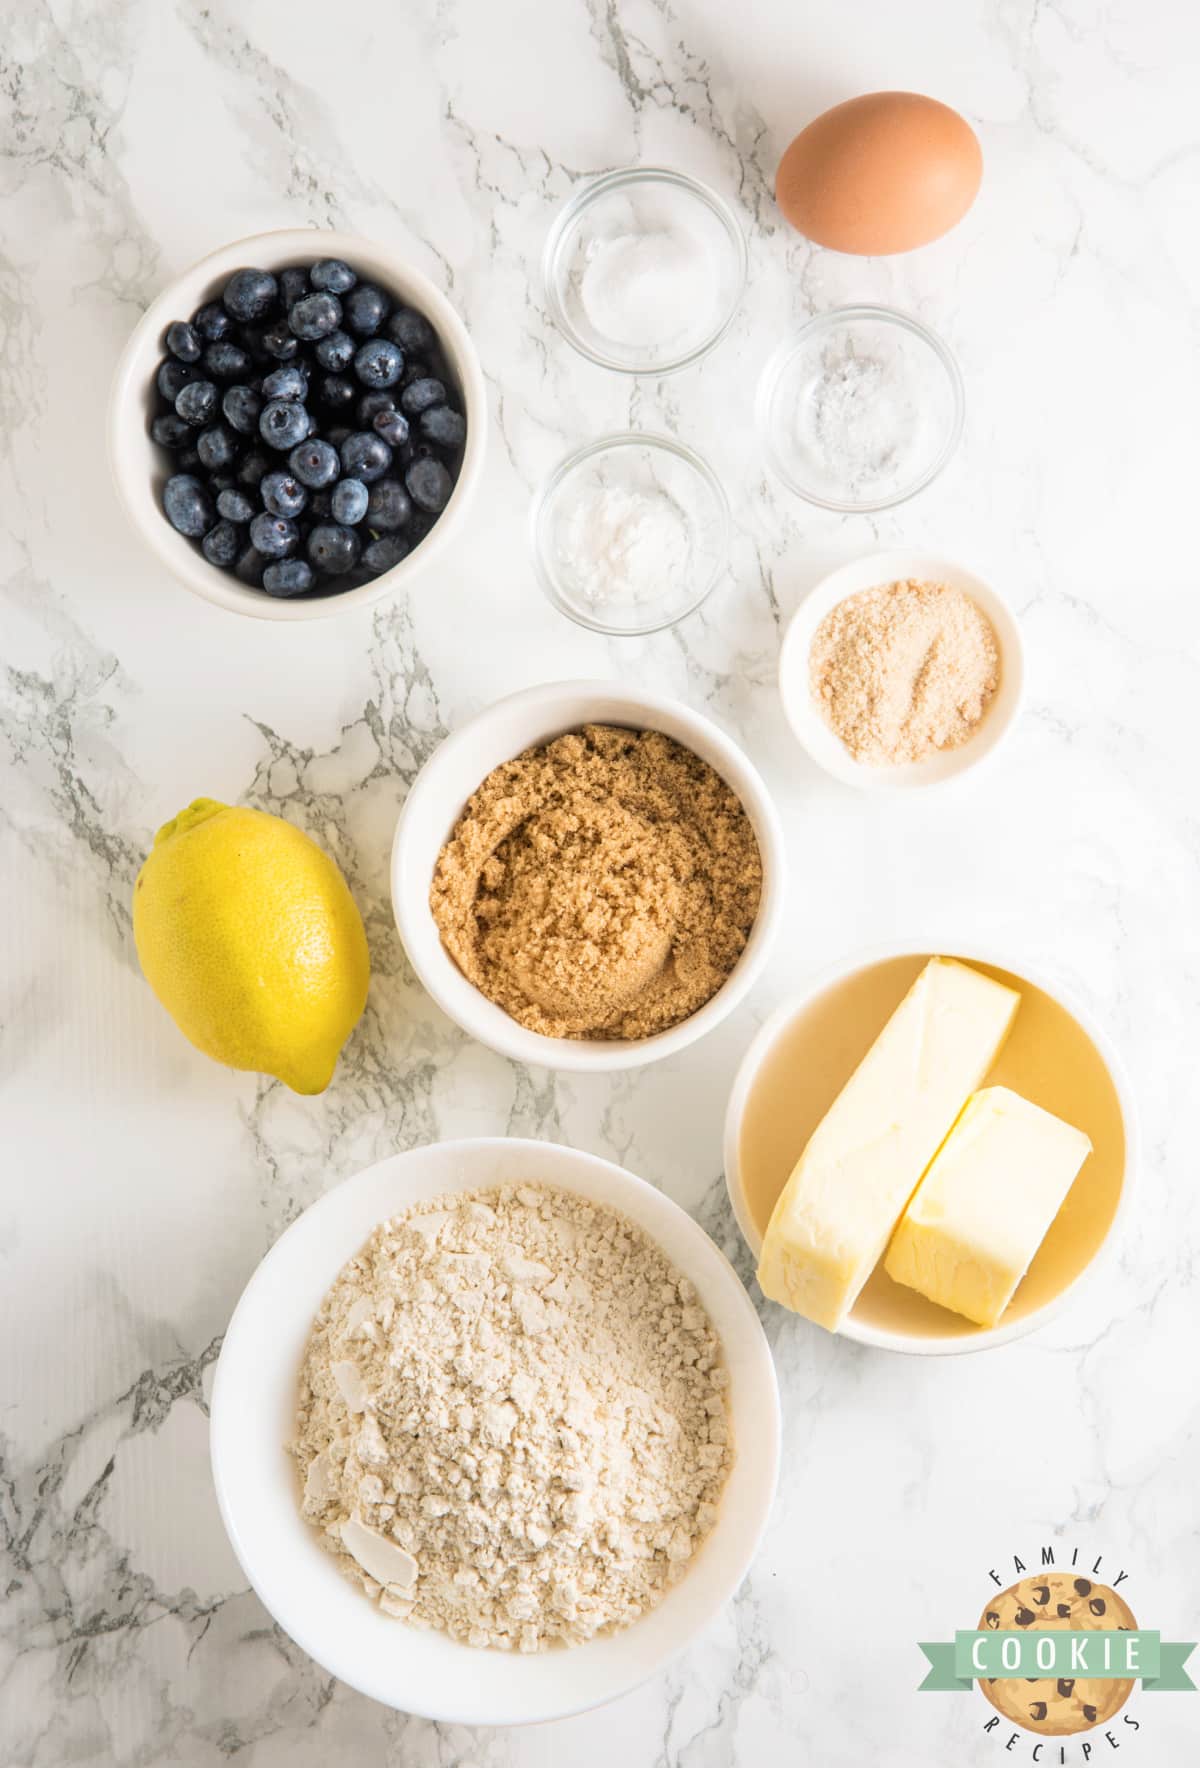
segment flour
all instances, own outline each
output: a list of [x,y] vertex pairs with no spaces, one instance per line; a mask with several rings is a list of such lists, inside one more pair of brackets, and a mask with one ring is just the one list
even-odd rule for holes
[[679,1580],[713,1521],[732,1459],[720,1343],[691,1285],[632,1221],[571,1193],[540,1185],[510,1185],[421,1203],[381,1226],[340,1274],[317,1315],[301,1374],[297,1437],[292,1449],[303,1487],[302,1510],[343,1568],[386,1613],[446,1632],[468,1644],[532,1651],[631,1624]]

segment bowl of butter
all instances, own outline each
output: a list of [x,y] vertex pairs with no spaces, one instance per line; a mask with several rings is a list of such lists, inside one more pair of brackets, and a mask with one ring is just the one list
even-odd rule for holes
[[1135,1138],[1133,1104],[1120,1062],[1102,1029],[1054,982],[990,953],[902,945],[858,956],[827,972],[765,1022],[743,1059],[730,1099],[725,1126],[725,1179],[739,1228],[758,1260],[758,1281],[769,1300],[831,1332],[879,1348],[924,1354],[974,1351],[1008,1342],[1048,1322],[1115,1245],[1129,1198]]

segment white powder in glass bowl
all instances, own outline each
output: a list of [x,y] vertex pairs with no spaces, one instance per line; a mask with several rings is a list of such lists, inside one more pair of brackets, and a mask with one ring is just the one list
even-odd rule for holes
[[665,491],[631,490],[618,486],[584,485],[562,514],[556,533],[558,566],[588,603],[601,608],[613,601],[643,603],[665,597],[672,598],[685,588],[692,568],[692,545],[687,521],[678,504]]

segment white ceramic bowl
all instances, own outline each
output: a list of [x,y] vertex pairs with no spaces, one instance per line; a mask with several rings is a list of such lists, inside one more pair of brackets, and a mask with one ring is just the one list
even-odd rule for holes
[[[512,1060],[563,1070],[599,1072],[633,1068],[675,1053],[702,1036],[729,1014],[760,973],[783,912],[786,852],[777,816],[761,777],[742,751],[710,721],[675,701],[602,682],[577,681],[547,684],[521,691],[485,710],[443,742],[423,767],[411,789],[395,833],[391,871],[393,911],[401,938],[419,980],[446,1014],[477,1040]],[[709,762],[739,797],[753,825],[762,858],[763,888],[758,916],[740,960],[720,990],[693,1015],[667,1031],[641,1040],[578,1040],[547,1037],[523,1027],[471,985],[444,948],[428,902],[436,859],[470,796],[494,768],[528,748],[588,723],[603,723],[661,731]]]
[[[1078,1256],[1079,1271],[1044,1303],[987,1329],[980,1327],[916,1298],[923,1314],[921,1331],[890,1330],[852,1311],[839,1329],[840,1336],[871,1347],[912,1354],[967,1353],[998,1347],[1036,1330],[1054,1318],[1111,1257],[1130,1207],[1137,1156],[1137,1131],[1134,1101],[1122,1062],[1102,1027],[1058,982],[1013,955],[961,943],[940,947],[916,940],[871,948],[821,972],[802,993],[782,1004],[761,1027],[742,1060],[731,1092],[724,1125],[724,1160],[727,1191],[741,1234],[757,1260],[763,1240],[745,1195],[740,1150],[742,1128],[751,1092],[764,1068],[785,1037],[821,999],[851,979],[893,959],[942,955],[1004,971],[1016,982],[1038,990],[1073,1023],[1075,1032],[1092,1047],[1097,1067],[1111,1090],[1103,1117],[1115,1141],[1104,1153],[1118,1197],[1109,1220],[1100,1223],[1094,1250]],[[863,1028],[863,1054],[881,1024]],[[1013,1084],[1016,1078],[1003,1074],[1004,1050],[997,1064],[1002,1084]],[[1036,1101],[1053,1110],[1058,1101],[1051,1096]],[[1076,1184],[1090,1182],[1086,1164]],[[1022,1012],[1020,1008],[1010,1043],[1015,1042]],[[1022,1059],[1027,1068],[1032,1060],[1027,1052]]]
[[[940,786],[967,774],[994,753],[1018,717],[1024,693],[1024,653],[1020,628],[1009,606],[991,586],[973,572],[932,552],[902,548],[869,555],[838,568],[818,583],[806,596],[787,626],[779,657],[779,686],[785,715],[797,738],[814,762],[833,778],[862,790],[897,793]],[[867,766],[855,760],[822,717],[812,697],[809,682],[809,658],[816,631],[827,614],[844,599],[866,589],[907,578],[942,583],[969,594],[991,622],[999,644],[1001,669],[999,686],[974,735],[958,748],[939,751],[919,762],[892,767]]]
[[[512,1138],[442,1143],[394,1156],[332,1189],[290,1226],[253,1274],[226,1333],[213,1387],[210,1434],[213,1474],[222,1518],[245,1574],[276,1621],[317,1662],[348,1685],[390,1706],[444,1722],[471,1725],[523,1724],[565,1716],[615,1698],[652,1675],[705,1628],[741,1582],[757,1550],[772,1504],[779,1460],[779,1404],[773,1362],[753,1307],[730,1264],[696,1223],[661,1192],[604,1160],[552,1144]],[[439,1194],[518,1180],[550,1183],[621,1210],[642,1227],[693,1284],[721,1339],[729,1372],[735,1458],[716,1524],[685,1577],[656,1608],[630,1628],[572,1648],[528,1655],[474,1649],[384,1616],[340,1573],[299,1513],[295,1471],[283,1447],[294,1429],[297,1377],[315,1311],[340,1269],[379,1223],[407,1205]]]
[[[208,255],[179,276],[156,297],[135,327],[118,364],[110,397],[108,444],[111,468],[121,502],[135,528],[163,566],[197,595],[230,611],[275,621],[330,618],[372,605],[409,587],[444,551],[465,522],[483,468],[487,423],[485,386],[475,349],[457,312],[429,280],[389,248],[346,232],[298,227],[240,239]],[[327,256],[340,257],[428,317],[437,333],[448,368],[462,397],[468,432],[460,473],[448,504],[431,531],[402,563],[367,584],[327,596],[276,598],[209,564],[196,545],[171,528],[160,506],[161,489],[168,475],[166,454],[150,438],[148,425],[157,407],[153,376],[164,354],[163,335],[170,321],[188,318],[203,301],[215,297],[233,270],[247,265],[273,270]]]

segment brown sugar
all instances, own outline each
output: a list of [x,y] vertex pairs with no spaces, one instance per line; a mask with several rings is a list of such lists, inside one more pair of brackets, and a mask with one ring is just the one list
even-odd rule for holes
[[741,801],[709,764],[660,732],[590,725],[523,753],[492,771],[472,796],[436,864],[429,903],[445,947],[469,981],[522,1025],[553,1037],[635,1039],[661,1032],[690,1016],[718,990],[739,960],[758,910],[763,875],[757,841]]
[[997,690],[1000,670],[999,650],[993,627],[976,603],[963,591],[940,584],[907,580],[876,586],[844,599],[825,616],[814,636],[810,654],[810,688],[823,717],[856,760],[873,766],[919,761],[937,750],[956,748],[970,738]]

